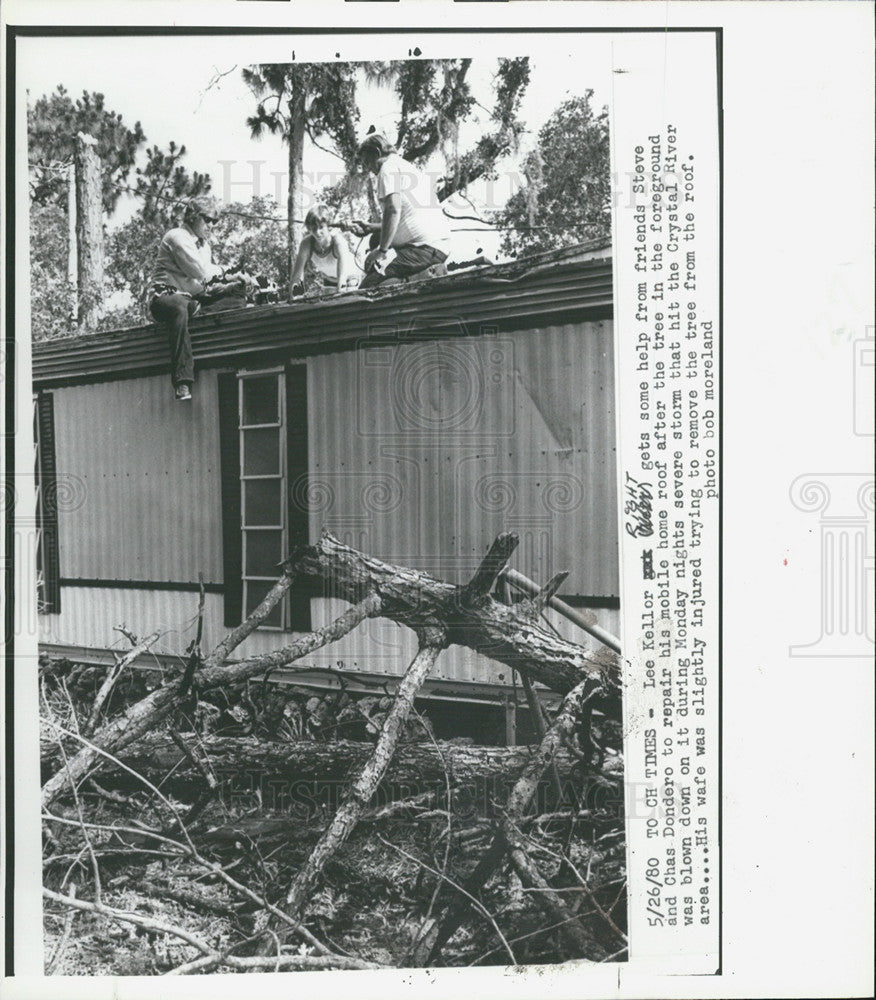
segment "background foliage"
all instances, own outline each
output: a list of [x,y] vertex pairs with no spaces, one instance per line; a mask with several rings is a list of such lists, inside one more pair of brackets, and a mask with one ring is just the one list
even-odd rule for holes
[[[378,216],[372,186],[356,162],[356,144],[368,130],[359,105],[363,84],[392,92],[398,113],[390,138],[407,160],[438,170],[437,198],[463,197],[473,182],[493,179],[518,152],[527,128],[520,111],[530,82],[530,60],[520,57],[495,60],[489,95],[472,83],[472,59],[428,60],[327,64],[272,64],[249,66],[241,72],[257,103],[247,121],[254,139],[278,136],[289,150],[289,206],[284,219],[275,200],[265,196],[225,206],[213,233],[214,257],[224,264],[240,263],[284,286],[302,231],[305,211],[317,198],[335,208],[338,220]],[[150,145],[139,121],[130,125],[108,107],[103,94],[85,92],[74,101],[62,85],[28,105],[31,214],[31,296],[34,340],[74,334],[71,290],[67,276],[68,238],[67,204],[68,172],[79,130],[95,136],[104,169],[102,194],[105,214],[105,309],[100,330],[148,322],[145,303],[156,247],[164,231],[178,224],[184,200],[211,192],[211,177],[187,167],[185,144]],[[610,236],[609,126],[607,109],[592,106],[592,90],[564,102],[539,131],[537,145],[520,163],[523,185],[487,220],[502,231],[501,250],[512,257]],[[302,177],[305,139],[334,153],[344,174],[341,180],[317,192],[305,192]],[[126,223],[113,227],[110,222],[124,194],[136,200],[136,212]]]

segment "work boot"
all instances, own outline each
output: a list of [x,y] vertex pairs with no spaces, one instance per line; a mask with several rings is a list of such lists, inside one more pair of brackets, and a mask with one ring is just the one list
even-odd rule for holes
[[191,400],[192,396],[189,385],[185,383],[181,383],[175,387],[175,397],[177,401]]

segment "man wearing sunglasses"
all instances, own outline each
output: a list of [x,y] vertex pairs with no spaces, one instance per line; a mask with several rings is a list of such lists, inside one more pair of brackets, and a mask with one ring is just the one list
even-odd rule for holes
[[153,278],[149,307],[152,315],[167,331],[171,362],[171,378],[177,400],[190,400],[194,376],[193,359],[188,326],[189,319],[200,311],[203,302],[207,312],[246,306],[244,279],[228,277],[222,267],[213,263],[209,239],[211,226],[217,217],[212,200],[197,197],[186,204],[182,227],[170,229],[164,236],[159,246]]

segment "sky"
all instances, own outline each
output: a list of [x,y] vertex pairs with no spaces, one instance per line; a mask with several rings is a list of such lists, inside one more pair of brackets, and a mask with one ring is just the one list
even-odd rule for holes
[[[170,140],[186,146],[185,166],[211,174],[213,194],[222,201],[247,201],[255,194],[274,196],[285,213],[287,151],[278,136],[253,141],[244,121],[255,110],[256,100],[241,79],[241,68],[253,63],[312,60],[407,58],[410,53],[402,39],[334,36],[324,38],[266,37],[48,38],[19,40],[18,69],[19,100],[27,90],[31,102],[62,84],[74,99],[84,90],[103,92],[108,108],[121,114],[127,125],[139,120],[150,144],[165,148]],[[506,160],[493,187],[472,184],[469,193],[478,209],[499,208],[519,185],[518,160],[536,143],[538,130],[561,101],[593,88],[596,106],[609,103],[612,36],[575,34],[530,36],[430,36],[423,57],[471,56],[474,60],[469,76],[479,100],[489,109],[492,105],[491,80],[498,56],[530,54],[531,81],[520,111],[527,128],[518,156]],[[393,135],[398,104],[392,91],[371,86],[359,91],[362,136],[372,126]],[[316,189],[332,180],[342,165],[339,159],[307,143],[304,169]],[[500,257],[496,233],[456,232],[455,241],[464,255],[482,250],[494,258]],[[465,148],[484,129],[487,112],[476,108],[481,120],[474,118],[460,134],[460,148]],[[133,197],[124,197],[109,224],[111,228],[128,220],[136,208]],[[470,214],[470,209],[461,204],[450,209]],[[463,221],[458,228],[478,226]]]

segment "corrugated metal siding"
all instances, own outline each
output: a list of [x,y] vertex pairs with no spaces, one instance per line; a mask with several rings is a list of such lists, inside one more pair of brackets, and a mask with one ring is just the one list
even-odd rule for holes
[[[40,616],[40,643],[78,646],[85,649],[128,648],[127,640],[112,629],[122,623],[142,635],[159,628],[163,634],[152,648],[155,653],[184,657],[185,649],[196,633],[198,595],[182,592],[63,587],[62,614]],[[410,629],[400,627],[385,618],[366,621],[360,627],[337,642],[305,657],[301,665],[401,676],[417,652],[416,638]],[[442,652],[431,675],[435,679],[506,685],[512,685],[511,669],[461,647],[453,646]],[[202,649],[209,651],[227,632],[222,623],[223,605],[220,595],[206,594]],[[235,659],[268,652],[289,643],[289,635],[261,630],[248,637],[235,651]],[[326,624],[342,613],[347,605],[340,601],[314,600],[313,627]],[[595,650],[597,644],[551,610],[548,617],[564,636]],[[599,624],[618,635],[617,611],[598,611]]]
[[54,390],[57,462],[60,481],[75,484],[76,496],[69,502],[60,501],[58,514],[62,577],[185,582],[196,582],[201,571],[207,583],[222,583],[221,517],[216,373],[206,372],[199,376],[191,403],[176,403],[168,377],[161,377],[70,387]]
[[515,530],[522,539],[512,565],[540,583],[560,569],[572,570],[562,592],[590,596],[618,595],[612,339],[609,321],[542,328],[478,338],[395,344],[308,359],[312,416],[310,447],[311,536],[326,526],[349,544],[395,563],[415,566],[459,584],[471,575],[493,538],[502,530]]
[[[522,542],[511,564],[540,583],[560,569],[573,570],[563,594],[617,596],[616,518],[612,336],[611,322],[599,321],[533,328],[479,337],[427,338],[420,343],[390,339],[382,345],[308,358],[310,533],[314,539],[324,524],[351,545],[384,559],[422,569],[457,583],[468,579],[498,531],[517,530]],[[222,544],[216,375],[201,373],[192,405],[175,403],[166,376],[57,389],[55,395],[59,479],[77,484],[79,497],[59,506],[62,577],[195,582],[200,570],[208,583],[222,583]],[[141,633],[162,627],[161,652],[180,653],[191,638],[198,597],[194,593],[63,587],[63,614],[41,617],[42,641],[98,648],[114,644],[113,626],[123,622]],[[307,659],[312,664],[400,675],[416,652],[413,634],[388,622],[377,620]],[[455,646],[439,657],[434,676],[455,681],[510,684],[509,668]],[[224,634],[221,595],[207,594],[204,647],[208,648]],[[242,644],[239,656],[262,652],[286,643],[281,633],[261,631]],[[314,627],[341,613],[338,602],[313,601]],[[600,623],[617,634],[616,612],[598,612]],[[581,642],[581,632],[551,614],[563,633]]]
[[[40,642],[73,645],[89,648],[129,648],[128,641],[113,628],[122,623],[142,637],[158,629],[163,633],[153,648],[154,652],[181,656],[196,633],[198,593],[186,592],[110,589],[75,586],[62,588],[62,614],[40,616]],[[220,640],[224,632],[222,624],[222,597],[208,593],[205,600],[204,648],[209,648]]]

